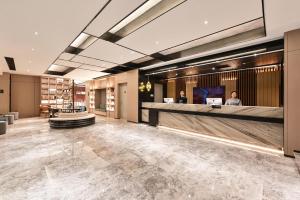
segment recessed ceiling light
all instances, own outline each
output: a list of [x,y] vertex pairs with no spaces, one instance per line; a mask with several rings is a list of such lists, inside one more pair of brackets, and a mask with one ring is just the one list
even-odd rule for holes
[[30,72],[30,70],[28,69],[25,71]]
[[155,44],[158,45],[159,43],[159,41],[155,41]]
[[35,34],[36,36],[40,34],[38,32],[34,32],[34,36]]
[[206,21],[205,19],[204,24],[207,25],[208,23],[207,19]]
[[112,28],[109,32],[114,34],[115,33],[137,18],[150,9],[157,4],[163,0],[149,0],[141,6],[135,11],[132,13],[118,24]]
[[29,59],[28,63],[32,63],[31,59],[30,61]]
[[35,51],[35,49],[33,48],[30,50]]

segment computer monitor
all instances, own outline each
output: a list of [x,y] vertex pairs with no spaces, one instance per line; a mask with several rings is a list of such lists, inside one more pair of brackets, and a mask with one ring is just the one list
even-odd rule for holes
[[172,98],[164,98],[164,103],[174,103],[174,99]]
[[207,105],[222,105],[222,98],[206,98]]

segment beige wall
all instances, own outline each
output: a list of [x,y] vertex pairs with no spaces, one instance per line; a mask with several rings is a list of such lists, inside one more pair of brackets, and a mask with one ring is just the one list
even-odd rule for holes
[[[114,87],[115,101],[115,110],[113,114],[114,118],[120,118],[119,107],[119,85],[125,83],[127,84],[127,121],[134,122],[138,123],[138,80],[139,76],[138,74],[138,70],[136,69],[137,70],[133,70],[115,75],[110,77],[106,79],[102,79],[90,81],[89,80],[87,84],[90,89],[97,89],[109,87]],[[87,103],[89,98],[86,94]]]
[[9,112],[9,80],[9,76],[11,76],[7,73],[2,73],[4,74],[0,75],[0,89],[4,90],[4,93],[0,93],[0,114],[4,114],[8,112]]
[[284,105],[285,120],[284,121],[284,151],[286,155],[293,156],[293,151],[296,150],[300,151],[300,125],[299,121],[300,117],[299,101],[300,97],[300,81],[299,77],[300,73],[300,29],[293,31],[285,33],[285,57],[284,80],[285,84]]
[[40,116],[39,115],[40,112],[39,109],[41,94],[41,88],[40,77],[36,76],[15,75],[13,74],[11,78],[11,103],[12,111],[18,111],[20,115],[21,118],[32,117]]
[[138,71],[137,69],[133,70],[119,74],[115,75],[115,103],[116,101],[115,108],[115,118],[119,118],[120,116],[118,104],[119,104],[119,95],[118,97],[119,89],[119,84],[126,83],[127,83],[127,121],[136,122],[137,124],[138,120]]

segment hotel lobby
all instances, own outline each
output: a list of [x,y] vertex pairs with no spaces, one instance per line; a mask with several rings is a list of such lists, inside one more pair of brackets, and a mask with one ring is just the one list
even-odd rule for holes
[[193,199],[217,200],[222,199],[261,200],[300,200],[300,110],[298,106],[300,86],[300,25],[299,0],[208,1],[204,0],[115,0],[29,1],[1,0],[0,5],[0,19],[2,26],[0,36],[0,200],[48,199],[93,200],[120,199],[125,200],[142,199],[176,200]]

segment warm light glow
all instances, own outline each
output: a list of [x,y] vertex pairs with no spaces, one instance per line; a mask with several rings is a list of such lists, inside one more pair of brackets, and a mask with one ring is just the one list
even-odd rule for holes
[[84,49],[88,47],[90,45],[95,41],[97,40],[97,38],[85,33],[81,33],[72,43],[70,46],[82,49]]
[[75,47],[79,47],[89,36],[88,34],[82,33],[72,42],[73,43],[69,46]]
[[140,7],[135,11],[132,13],[118,24],[110,30],[109,31],[109,32],[114,34],[127,25],[131,22],[136,19],[150,9],[157,4],[163,0],[148,0],[147,2]]
[[150,91],[152,87],[150,82],[149,79],[146,85],[146,88],[148,92]]
[[48,69],[48,71],[51,71],[62,72],[68,69],[69,68],[65,66],[61,66],[53,64],[54,65],[51,65]]
[[194,137],[208,139],[216,142],[220,142],[224,144],[229,145],[236,147],[243,148],[249,150],[256,151],[262,153],[272,153],[272,155],[276,154],[281,155],[283,154],[283,151],[259,146],[245,143],[231,140],[223,138],[206,135],[199,133],[198,133],[176,129],[163,126],[158,126],[158,128],[165,130],[171,131],[177,133],[186,135]]
[[141,82],[139,88],[140,91],[143,92],[144,92],[146,86],[145,86],[143,82]]

